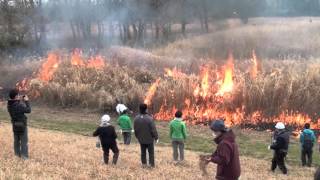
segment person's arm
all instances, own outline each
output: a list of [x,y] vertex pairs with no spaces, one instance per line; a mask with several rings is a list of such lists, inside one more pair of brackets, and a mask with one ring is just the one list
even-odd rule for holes
[[316,137],[314,132],[312,132],[312,137],[313,143],[316,143],[317,138]]
[[158,140],[158,135],[156,127],[154,120],[151,120],[151,124],[150,122],[151,127],[151,131],[152,137],[156,140]]
[[19,112],[24,113],[31,113],[31,109],[30,102],[28,101],[24,101],[24,105],[23,103],[20,103],[19,107],[18,105],[19,111]]
[[185,141],[187,138],[187,130],[186,125],[184,122],[182,125],[182,133]]
[[137,118],[135,118],[134,121],[134,133],[136,138],[138,138],[138,131]]
[[283,146],[284,143],[285,145],[285,140],[283,138],[279,137],[275,140],[277,141],[272,145],[269,147],[274,150],[278,150],[282,148]]
[[93,134],[94,138],[95,137],[100,135],[100,128],[98,127]]
[[231,157],[231,151],[230,147],[227,146],[229,145],[223,144],[220,145],[219,144],[216,152],[212,154],[211,161],[212,162],[216,164],[222,165],[226,165],[229,164]]
[[133,129],[132,126],[132,122],[130,117],[128,117],[128,123],[131,131]]
[[304,140],[304,136],[303,132],[301,132],[300,137],[300,143],[303,144]]
[[172,126],[172,122],[170,122],[169,127],[169,134],[170,138],[172,138],[173,130]]
[[112,131],[113,135],[113,138],[116,139],[117,139],[117,134],[114,127],[112,125],[112,129],[113,133]]

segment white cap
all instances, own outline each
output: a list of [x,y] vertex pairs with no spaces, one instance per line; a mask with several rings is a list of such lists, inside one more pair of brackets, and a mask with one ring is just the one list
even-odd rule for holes
[[284,123],[280,122],[278,122],[275,127],[277,129],[281,130],[285,129],[285,127]]
[[124,104],[119,104],[116,106],[116,110],[118,113],[119,114],[123,113],[124,111],[128,109]]
[[110,121],[111,120],[110,116],[106,114],[107,115],[103,115],[101,119],[101,126],[103,126],[107,125]]

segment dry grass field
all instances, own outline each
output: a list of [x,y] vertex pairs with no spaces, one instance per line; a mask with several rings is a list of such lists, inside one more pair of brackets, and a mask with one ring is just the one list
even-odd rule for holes
[[[95,147],[96,138],[48,130],[44,130],[29,128],[29,137],[30,159],[25,162],[13,156],[12,147],[11,126],[3,122],[0,127],[0,142],[1,146],[0,157],[0,179],[213,179],[215,172],[215,165],[210,165],[208,169],[210,175],[207,177],[202,176],[198,166],[198,152],[186,151],[186,162],[182,165],[176,165],[172,162],[171,155],[171,147],[156,146],[156,160],[157,168],[150,170],[141,168],[139,160],[139,149],[137,145],[126,146],[120,145],[120,158],[119,162],[116,166],[106,165],[102,164],[102,155],[101,150]],[[270,163],[267,161],[241,156],[242,174],[241,179],[245,180],[248,179],[286,179],[290,180],[297,179],[311,179],[315,169],[303,168],[296,166],[289,166],[289,176],[281,175],[278,171],[273,175],[269,170]]]

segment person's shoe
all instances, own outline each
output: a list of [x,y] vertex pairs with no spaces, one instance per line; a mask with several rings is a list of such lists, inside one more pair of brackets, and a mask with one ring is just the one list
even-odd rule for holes
[[142,168],[144,169],[148,168],[147,164],[142,164]]
[[28,157],[24,156],[22,156],[21,159],[24,160],[28,160]]

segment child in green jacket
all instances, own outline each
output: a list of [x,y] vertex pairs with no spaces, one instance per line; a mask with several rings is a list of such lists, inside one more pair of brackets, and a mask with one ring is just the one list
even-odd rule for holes
[[175,114],[175,119],[170,122],[170,137],[172,141],[173,153],[173,155],[174,161],[178,161],[178,156],[180,156],[180,161],[183,161],[184,159],[184,141],[186,140],[187,136],[187,131],[185,121],[184,123],[182,117],[182,113],[181,111],[177,111]]
[[131,119],[128,114],[128,110],[123,104],[123,107],[117,108],[120,111],[116,110],[120,113],[120,117],[118,119],[118,125],[119,125],[122,132],[123,137],[125,146],[126,145],[129,145],[131,142],[131,134],[133,127],[132,129],[132,124]]

